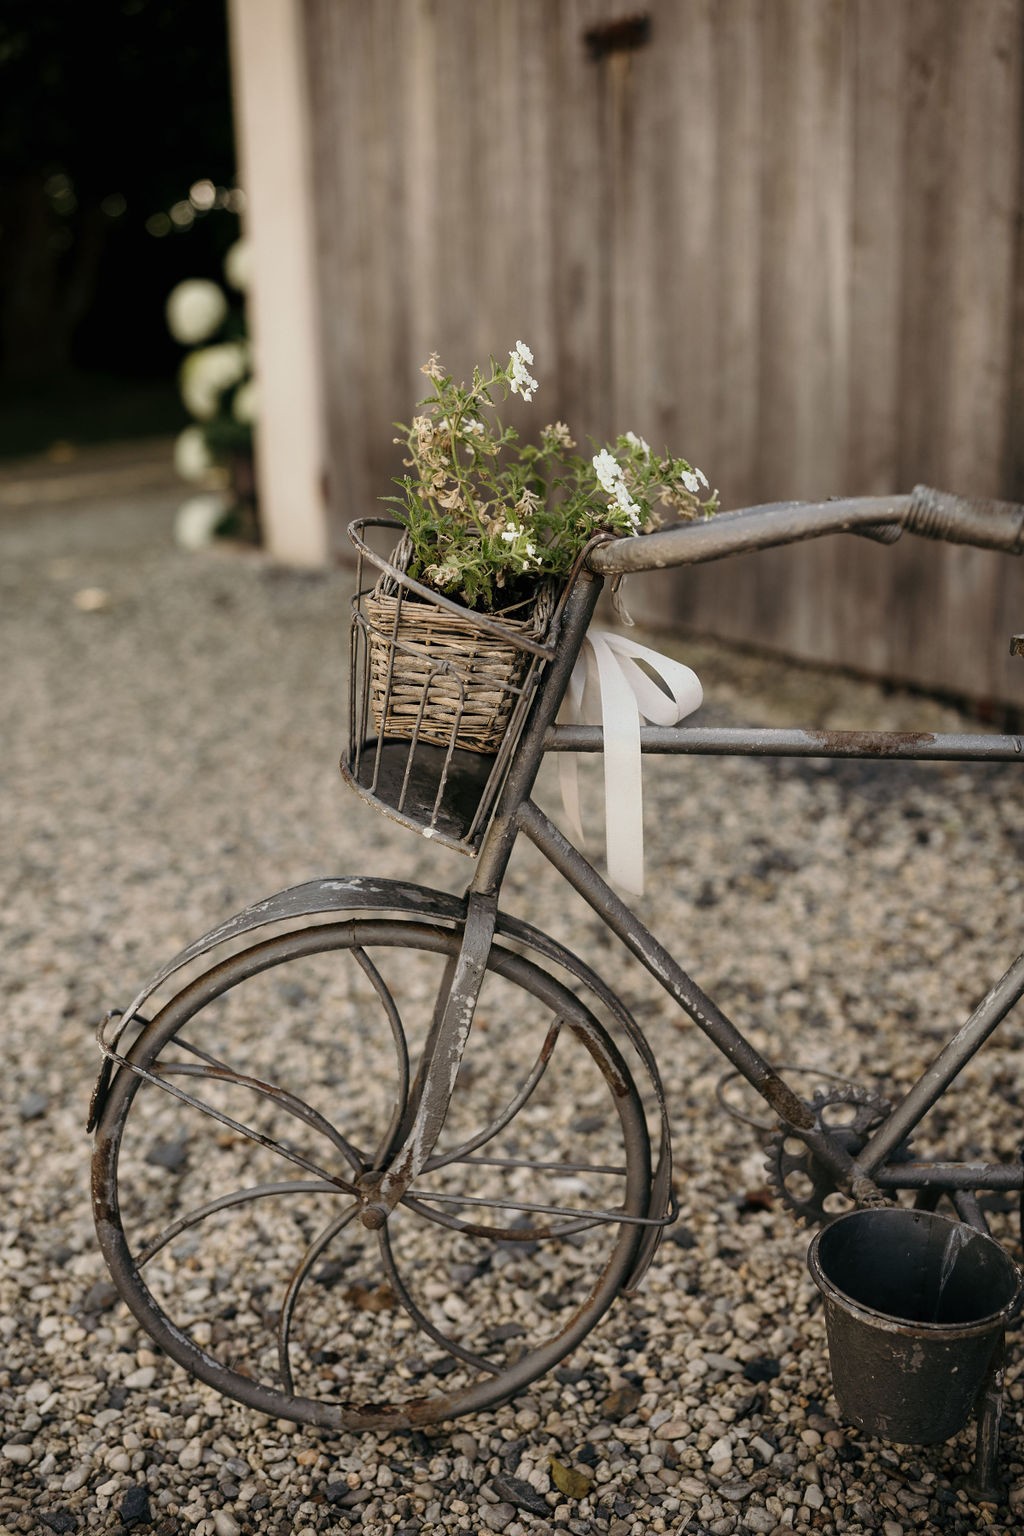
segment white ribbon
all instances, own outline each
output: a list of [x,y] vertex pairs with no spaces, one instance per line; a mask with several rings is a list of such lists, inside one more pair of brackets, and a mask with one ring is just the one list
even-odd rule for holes
[[[591,628],[573,670],[562,714],[565,722],[603,726],[606,855],[609,880],[633,894],[643,894],[644,874],[642,786],[640,723],[671,727],[698,708],[703,696],[700,681],[690,668],[613,632]],[[563,803],[572,834],[581,842],[585,842],[580,811],[576,753],[559,753],[559,774]]]

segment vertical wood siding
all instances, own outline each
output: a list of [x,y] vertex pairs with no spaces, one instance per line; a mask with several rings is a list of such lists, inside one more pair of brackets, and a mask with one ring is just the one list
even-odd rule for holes
[[[455,373],[523,338],[535,349],[546,419],[564,418],[582,440],[630,428],[692,457],[720,488],[724,505],[909,489],[919,481],[970,494],[1024,499],[1024,272],[1021,145],[1024,6],[1012,0],[650,0],[647,46],[592,59],[583,34],[638,7],[586,0],[305,0],[332,502],[339,547],[349,518],[375,512],[398,467],[390,426],[422,392],[419,366],[435,348]],[[740,560],[636,586],[651,618],[997,702],[1024,702],[1024,662],[1007,657],[1009,633],[1024,628],[1024,568],[995,556],[906,542],[889,551],[848,538]]]

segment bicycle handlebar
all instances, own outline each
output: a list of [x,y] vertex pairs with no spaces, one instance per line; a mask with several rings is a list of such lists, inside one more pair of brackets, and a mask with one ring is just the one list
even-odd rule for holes
[[781,502],[727,512],[701,522],[685,524],[636,538],[620,538],[595,546],[586,563],[598,574],[609,576],[701,563],[744,552],[796,542],[837,532],[852,532],[885,543],[894,543],[906,529],[923,537],[970,545],[1018,555],[1024,553],[1024,506],[1005,502],[969,499],[917,485],[911,494],[831,500],[825,503]]

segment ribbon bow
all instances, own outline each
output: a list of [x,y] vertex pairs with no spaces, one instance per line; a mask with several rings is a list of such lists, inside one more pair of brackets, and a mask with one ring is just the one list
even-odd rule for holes
[[[700,706],[703,695],[700,681],[690,668],[611,631],[590,629],[572,673],[562,714],[568,723],[600,724],[603,729],[606,857],[609,880],[635,895],[643,894],[644,868],[640,723],[672,727]],[[585,842],[580,813],[576,753],[563,753],[559,755],[559,776],[564,808],[574,837]]]

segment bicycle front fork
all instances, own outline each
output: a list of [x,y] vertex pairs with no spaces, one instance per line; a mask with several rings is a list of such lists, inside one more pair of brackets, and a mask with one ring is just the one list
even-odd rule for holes
[[449,1108],[471,1028],[497,918],[496,898],[470,893],[461,949],[446,973],[409,1100],[409,1104],[384,1155],[381,1168],[368,1171],[357,1181],[361,1204],[360,1219],[365,1228],[379,1230],[426,1165],[442,1129]]

